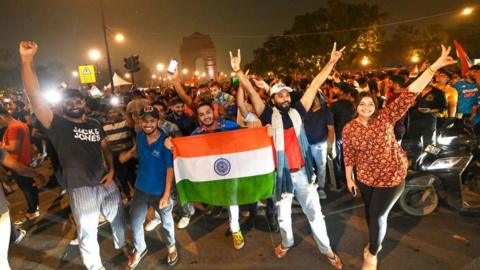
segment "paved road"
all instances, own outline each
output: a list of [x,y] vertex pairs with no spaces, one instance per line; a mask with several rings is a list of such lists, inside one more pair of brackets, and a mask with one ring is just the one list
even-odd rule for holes
[[[293,223],[296,244],[284,259],[277,259],[273,253],[273,247],[280,242],[280,234],[270,232],[262,215],[257,222],[257,227],[245,233],[246,245],[241,251],[234,251],[228,231],[227,217],[213,218],[198,212],[187,229],[175,231],[181,260],[175,269],[332,269],[318,250],[311,235],[308,222],[297,204],[293,211]],[[480,218],[462,217],[453,210],[442,207],[430,216],[422,218],[407,216],[396,207],[392,212],[389,221],[389,231],[380,256],[379,269],[397,270],[412,269],[429,269],[436,270],[459,269],[479,269],[480,245]],[[67,196],[60,198],[58,188],[41,192],[41,218],[33,223],[24,225],[28,232],[27,237],[18,245],[11,246],[10,259],[12,269],[83,269],[78,248],[67,243],[75,237],[75,228],[71,220]],[[329,199],[322,202],[332,246],[337,250],[345,264],[344,269],[360,269],[362,261],[362,250],[367,238],[367,231],[361,201],[345,194],[329,193]],[[146,234],[149,253],[137,269],[168,269],[165,263],[166,250],[161,240],[160,228]],[[114,249],[109,226],[105,225],[100,228],[99,237],[103,259],[108,269],[125,269],[126,259]],[[18,191],[9,196],[13,213],[25,208],[23,196]]]

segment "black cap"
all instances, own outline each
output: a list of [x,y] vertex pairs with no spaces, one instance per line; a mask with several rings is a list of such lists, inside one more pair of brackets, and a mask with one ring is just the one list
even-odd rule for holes
[[160,115],[158,110],[153,106],[148,105],[143,108],[141,113],[140,116],[141,119],[145,118],[146,116],[150,116],[154,118],[159,119]]

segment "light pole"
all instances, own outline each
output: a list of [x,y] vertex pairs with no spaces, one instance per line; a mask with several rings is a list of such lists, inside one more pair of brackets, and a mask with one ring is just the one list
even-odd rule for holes
[[[100,0],[101,14],[102,20],[102,24],[104,39],[107,57],[107,61],[109,70],[109,76],[111,87],[111,91],[113,92],[114,90],[113,73],[109,48],[107,36],[107,28],[105,22],[105,18],[103,4],[103,0]],[[124,38],[122,34],[123,40]]]

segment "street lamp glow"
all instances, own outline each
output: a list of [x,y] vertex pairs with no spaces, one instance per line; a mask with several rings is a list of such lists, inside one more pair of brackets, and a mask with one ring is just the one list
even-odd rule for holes
[[125,40],[125,36],[121,33],[117,33],[115,36],[115,40],[120,43],[124,42]]
[[156,67],[157,69],[157,70],[161,72],[162,71],[163,71],[165,67],[164,64],[160,63],[159,64],[158,63]]
[[88,54],[89,58],[95,61],[99,60],[101,58],[101,54],[99,50],[95,49],[93,49],[88,52]]
[[73,77],[78,77],[79,75],[77,71],[72,71],[72,73],[71,73]]
[[125,78],[130,78],[132,76],[128,73],[125,73]]
[[206,73],[204,71],[202,74],[202,77],[206,77]]
[[420,57],[418,55],[414,55],[411,57],[411,61],[414,63],[418,63],[420,61]]
[[370,64],[370,59],[366,56],[364,56],[361,61],[361,65],[366,66]]
[[462,15],[468,16],[468,15],[472,14],[473,10],[473,8],[467,7],[468,8],[464,8],[462,12]]
[[199,76],[200,73],[198,72],[200,71],[196,71],[194,72],[195,76]]
[[182,71],[183,74],[188,74],[188,69],[184,68]]
[[151,76],[152,79],[156,79],[157,77],[155,74]]

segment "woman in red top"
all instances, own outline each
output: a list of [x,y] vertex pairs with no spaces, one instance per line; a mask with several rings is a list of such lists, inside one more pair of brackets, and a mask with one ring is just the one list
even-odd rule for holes
[[[378,112],[376,98],[369,92],[360,93],[356,103],[356,118],[345,126],[343,132],[343,147],[345,167],[348,189],[355,196],[358,188],[362,194],[365,205],[366,218],[369,230],[369,243],[364,250],[364,261],[362,270],[377,269],[377,254],[380,250],[382,242],[386,234],[388,213],[403,191],[405,184],[404,180],[407,173],[408,163],[405,153],[395,139],[393,128],[394,124],[400,119],[413,104],[417,95],[426,87],[438,69],[456,62],[449,55],[451,48],[446,49],[442,45],[442,54],[434,64],[430,67],[408,87],[408,92],[403,93],[394,101]],[[355,167],[355,183],[352,178]]]

